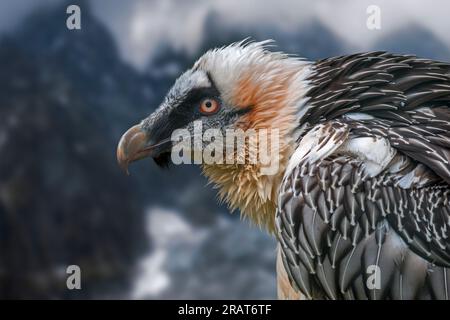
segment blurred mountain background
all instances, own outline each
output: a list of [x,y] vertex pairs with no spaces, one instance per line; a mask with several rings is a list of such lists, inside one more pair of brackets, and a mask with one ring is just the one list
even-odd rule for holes
[[[116,32],[97,15],[91,1],[51,1],[40,6],[34,5],[19,23],[0,37],[0,298],[48,298],[52,299],[95,298],[143,299],[162,298],[220,298],[255,299],[276,297],[275,262],[276,243],[273,237],[239,219],[239,213],[230,216],[226,207],[217,204],[215,192],[206,183],[198,168],[191,166],[173,167],[169,170],[161,170],[149,160],[132,165],[130,177],[124,175],[116,165],[115,148],[121,134],[156,108],[177,76],[194,62],[207,49],[251,37],[256,40],[275,39],[279,50],[297,54],[312,60],[357,51],[361,47],[335,32],[320,19],[312,15],[304,25],[280,26],[271,23],[247,24],[232,24],[220,10],[206,10],[201,21],[199,41],[192,47],[179,46],[170,38],[157,40],[144,63],[136,64],[125,57]],[[450,55],[449,46],[419,21],[409,21],[395,31],[384,33],[363,49],[413,53],[419,56],[449,61]],[[82,30],[71,31],[66,28],[66,7],[76,2],[82,9]],[[66,267],[73,264],[79,265],[82,272],[82,290],[66,289]],[[157,1],[146,1],[147,4],[159,5]],[[168,23],[179,23],[168,16]]]

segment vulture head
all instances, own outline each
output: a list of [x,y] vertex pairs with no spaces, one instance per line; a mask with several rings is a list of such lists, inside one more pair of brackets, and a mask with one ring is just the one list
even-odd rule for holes
[[[171,162],[171,155],[176,144],[173,138],[174,131],[181,129],[195,137],[203,134],[212,129],[222,133],[237,130],[258,132],[262,129],[269,131],[276,129],[278,143],[271,145],[271,157],[277,157],[277,169],[267,175],[261,172],[261,162],[228,163],[224,160],[213,163],[200,163],[203,172],[211,182],[218,187],[220,198],[229,204],[231,209],[239,209],[244,216],[248,216],[256,223],[273,231],[277,192],[289,157],[293,152],[292,148],[298,126],[298,115],[302,112],[303,98],[308,85],[306,79],[310,71],[309,63],[282,53],[269,51],[266,45],[271,41],[247,43],[242,42],[209,51],[199,58],[192,68],[180,75],[158,108],[146,118],[128,130],[121,138],[117,150],[117,158],[121,167],[127,171],[131,162],[151,156],[159,166],[164,166]],[[192,149],[206,148],[208,143],[203,140]],[[234,149],[234,157],[249,157]],[[196,126],[200,121],[201,125],[200,133]]]

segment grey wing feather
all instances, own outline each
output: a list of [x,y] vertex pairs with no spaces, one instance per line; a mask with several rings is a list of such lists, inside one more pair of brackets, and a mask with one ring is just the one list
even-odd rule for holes
[[[296,278],[308,279],[308,285],[298,286],[312,298],[315,294],[332,299],[448,299],[450,295],[448,282],[450,262],[450,164],[450,64],[402,55],[394,55],[383,52],[373,52],[327,59],[317,62],[315,72],[310,79],[312,86],[308,93],[309,107],[300,120],[301,126],[310,128],[335,122],[348,133],[341,138],[369,137],[386,140],[395,151],[392,160],[375,175],[367,174],[367,164],[358,156],[340,153],[338,148],[328,152],[315,151],[319,156],[308,159],[308,154],[287,172],[280,190],[276,223],[279,231],[285,230],[287,220],[290,228],[280,240],[289,267],[298,267],[292,281]],[[373,288],[367,283],[374,280],[372,270],[381,270],[381,277],[376,277]],[[301,145],[305,135],[298,138]]]
[[[437,250],[431,235],[429,241],[423,237],[423,232],[418,230],[413,222],[407,221],[414,219],[411,206],[423,196],[418,194],[400,214],[387,188],[392,188],[392,185],[378,187],[378,195],[373,198],[363,197],[364,206],[360,206],[361,214],[348,218],[349,213],[344,210],[345,198],[352,196],[356,198],[362,194],[369,194],[366,189],[377,185],[377,178],[371,178],[362,182],[359,188],[348,187],[353,183],[350,179],[344,180],[342,185],[337,182],[335,189],[341,189],[342,193],[334,191],[331,197],[326,196],[329,189],[320,189],[313,191],[320,194],[315,210],[305,201],[292,193],[281,193],[280,197],[286,196],[290,198],[289,205],[280,205],[277,215],[277,227],[282,233],[280,240],[282,251],[286,255],[287,269],[291,270],[293,282],[309,297],[313,297],[314,287],[322,288],[321,294],[325,297],[332,299],[361,296],[364,288],[364,299],[394,299],[417,298],[427,296],[443,299],[448,297],[449,290],[444,281],[439,281],[448,270],[446,257],[443,253],[448,252],[448,247]],[[300,168],[296,168],[285,180],[282,188],[294,188],[296,181],[302,177]],[[381,273],[379,287],[366,287],[374,270]],[[319,207],[330,208],[330,219],[326,223],[319,213]],[[344,161],[343,157],[330,160],[323,160],[318,166],[334,166],[329,162]],[[294,222],[291,234],[282,231],[288,219]],[[347,164],[356,170],[358,165],[356,161],[346,158]],[[448,209],[448,204],[441,203],[434,210]],[[399,227],[398,220],[405,220],[403,229]],[[397,198],[395,203],[401,203]]]

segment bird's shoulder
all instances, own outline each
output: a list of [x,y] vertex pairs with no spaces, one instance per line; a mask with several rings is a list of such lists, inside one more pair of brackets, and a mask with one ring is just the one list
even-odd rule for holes
[[398,113],[402,115],[408,110],[413,110],[425,105],[429,107],[450,103],[450,64],[433,60],[420,58],[412,55],[403,55],[377,51],[342,56],[329,58],[315,62],[308,78],[308,90],[306,94],[308,100],[307,111],[303,112],[301,122],[316,123],[320,121],[333,119],[350,112],[358,112],[377,115],[382,114],[386,117],[396,117],[391,113]]

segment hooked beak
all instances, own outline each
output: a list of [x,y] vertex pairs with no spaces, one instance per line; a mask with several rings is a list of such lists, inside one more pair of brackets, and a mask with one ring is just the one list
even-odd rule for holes
[[142,129],[141,125],[135,125],[125,132],[121,138],[118,145],[117,150],[117,160],[120,167],[129,175],[128,167],[130,163],[144,158],[150,156],[152,150],[152,146],[148,146],[148,138],[146,134]]

